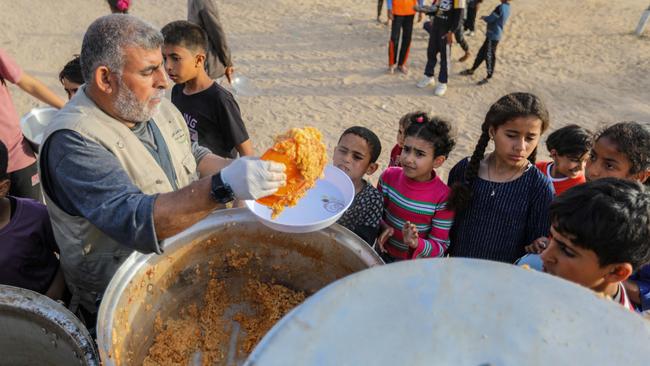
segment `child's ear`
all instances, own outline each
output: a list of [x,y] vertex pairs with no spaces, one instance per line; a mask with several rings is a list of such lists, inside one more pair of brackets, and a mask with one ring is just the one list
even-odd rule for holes
[[434,158],[434,169],[436,169],[440,167],[446,161],[446,157],[441,155]]
[[9,179],[5,179],[5,180],[0,181],[0,198],[6,197],[8,195],[10,188],[11,184]]
[[610,271],[605,276],[605,281],[610,283],[621,282],[625,280],[632,275],[633,271],[632,264],[625,262],[623,263],[616,263],[610,265]]
[[366,171],[366,173],[367,175],[371,175],[377,170],[379,166],[378,163],[374,162],[376,163],[370,163]]
[[195,66],[198,67],[204,65],[206,57],[205,54],[199,53],[196,55],[195,56]]
[[556,149],[551,149],[549,152],[550,155],[553,160],[557,159],[558,154]]
[[642,184],[645,184],[646,182],[650,177],[650,170],[645,170],[647,171],[642,171],[636,174],[635,174],[634,178]]

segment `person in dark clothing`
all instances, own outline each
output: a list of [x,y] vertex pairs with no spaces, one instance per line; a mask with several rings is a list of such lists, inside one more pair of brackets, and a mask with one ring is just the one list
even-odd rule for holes
[[[449,253],[451,257],[466,257],[512,263],[525,253],[525,247],[539,237],[548,236],[550,224],[549,206],[554,196],[552,184],[534,165],[538,146],[541,136],[549,127],[549,112],[539,98],[529,93],[512,93],[504,96],[491,106],[481,127],[482,132],[471,157],[462,160],[452,168],[449,174],[448,184],[453,190],[448,204],[457,214],[451,230]],[[491,139],[494,143],[494,151],[488,154],[484,153]]]
[[480,5],[484,0],[468,0],[467,4],[467,8],[466,17],[464,23],[464,27],[468,36],[473,36],[475,31],[475,24],[476,16],[478,12]]
[[225,32],[222,26],[215,0],[188,0],[188,15],[187,20],[199,26],[206,32],[208,39],[208,45],[205,64],[206,71],[212,79],[217,79],[225,76],[230,84],[233,80],[234,68],[230,50],[226,40]]
[[471,56],[471,52],[469,50],[469,46],[464,36],[464,27],[461,23],[461,26],[456,29],[454,33],[455,39],[456,41],[463,50],[464,52],[463,56],[460,57],[458,61],[460,62],[464,62],[465,61]]
[[484,60],[486,62],[487,72],[487,77],[478,82],[478,85],[486,84],[493,75],[496,61],[496,50],[503,33],[506,22],[510,14],[510,9],[509,0],[501,0],[501,4],[497,6],[489,16],[481,17],[487,24],[486,38],[476,57],[472,68],[463,71],[459,74],[467,76],[472,75]]
[[206,34],[198,25],[185,21],[177,21],[168,24],[162,30],[165,41],[162,49],[167,73],[176,84],[172,90],[172,102],[180,110],[189,128],[191,140],[209,149],[216,155],[227,158],[236,158],[238,154],[242,156],[248,156],[253,154],[253,149],[237,103],[231,93],[210,78],[202,66],[205,56],[207,40]]
[[377,7],[377,16],[376,21],[377,19],[377,23],[381,23],[381,14],[384,2],[384,0],[378,0]]
[[439,84],[435,88],[434,95],[439,96],[445,95],[447,88],[450,46],[453,43],[455,30],[460,29],[463,11],[465,4],[464,0],[438,0],[434,12],[426,14],[433,16],[427,52],[427,63],[424,72],[424,77],[416,84],[420,88],[424,88],[435,85],[434,71],[437,61],[438,53],[440,56],[440,69],[438,77]]

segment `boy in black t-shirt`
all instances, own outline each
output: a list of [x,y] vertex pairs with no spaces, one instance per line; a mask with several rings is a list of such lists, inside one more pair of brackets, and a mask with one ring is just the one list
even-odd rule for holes
[[175,21],[163,27],[162,32],[165,39],[162,49],[166,71],[172,81],[176,84],[172,90],[172,102],[182,113],[188,126],[192,141],[198,141],[199,145],[209,148],[213,153],[226,158],[236,158],[238,152],[241,157],[255,154],[241,115],[239,107],[232,94],[212,80],[205,71],[204,64],[206,56],[207,42],[207,37],[205,33],[198,25],[185,21]]

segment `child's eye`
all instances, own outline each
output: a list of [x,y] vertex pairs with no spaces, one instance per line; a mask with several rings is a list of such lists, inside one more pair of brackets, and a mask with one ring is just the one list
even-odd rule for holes
[[575,255],[568,249],[566,245],[559,243],[559,247],[562,252],[567,256],[571,258],[575,257]]
[[424,152],[418,151],[416,152],[416,156],[421,157],[425,156],[426,154]]
[[411,149],[410,147],[406,146],[403,147],[403,152],[408,153],[410,153]]
[[363,157],[359,155],[353,155],[353,159],[359,161],[363,160]]
[[535,140],[535,138],[533,137],[526,137],[526,139],[524,139],[528,142],[531,142]]

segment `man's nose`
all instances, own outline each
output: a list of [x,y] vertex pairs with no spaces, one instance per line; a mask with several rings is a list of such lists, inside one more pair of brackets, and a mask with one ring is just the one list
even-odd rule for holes
[[154,82],[154,87],[158,88],[167,89],[168,85],[166,72],[162,69],[164,68],[159,67],[154,73],[155,77]]

